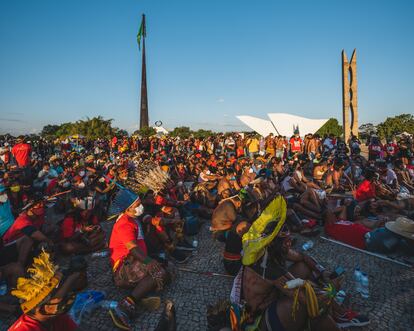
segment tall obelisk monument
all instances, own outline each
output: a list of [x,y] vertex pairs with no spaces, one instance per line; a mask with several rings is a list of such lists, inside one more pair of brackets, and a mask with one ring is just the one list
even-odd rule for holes
[[344,139],[346,143],[347,143],[352,134],[358,137],[358,104],[357,81],[356,49],[355,48],[352,55],[350,61],[348,61],[347,56],[344,50],[342,52],[342,86],[343,108],[343,121]]
[[145,47],[146,29],[145,15],[143,13],[142,17],[142,21],[137,37],[137,42],[140,49],[141,39],[143,44],[142,51],[142,67],[141,88],[141,92],[140,113],[140,124],[139,128],[141,129],[149,126],[148,105],[147,91],[146,68],[146,51]]

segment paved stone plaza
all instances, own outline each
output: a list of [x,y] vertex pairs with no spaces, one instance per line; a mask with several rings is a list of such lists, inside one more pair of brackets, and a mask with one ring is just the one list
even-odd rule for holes
[[[315,244],[310,254],[316,258],[324,265],[334,268],[339,265],[346,269],[345,290],[352,295],[352,308],[368,314],[371,320],[370,326],[358,330],[414,330],[414,270],[389,262],[319,239],[314,239]],[[233,280],[225,277],[199,275],[186,272],[179,272],[178,277],[162,294],[163,299],[172,299],[176,305],[177,318],[179,331],[187,331],[206,330],[206,305],[215,303],[219,299],[228,298]],[[220,254],[222,248],[221,244],[212,240],[205,224],[198,236],[199,246],[198,251],[185,267],[196,270],[223,273]],[[105,291],[109,299],[119,300],[125,292],[116,289],[113,284],[108,258],[88,258],[89,266],[88,270],[89,288]],[[363,271],[368,272],[370,283],[370,297],[367,301],[353,293],[352,274],[354,269],[358,264]],[[84,320],[81,325],[81,330],[115,330],[106,311],[98,310]],[[140,310],[136,323],[135,330],[150,331],[155,327],[162,310],[150,313]],[[0,324],[0,330],[6,330],[14,319],[2,317]],[[104,223],[105,230],[109,232],[113,223]],[[303,242],[303,238],[298,237],[297,247]]]

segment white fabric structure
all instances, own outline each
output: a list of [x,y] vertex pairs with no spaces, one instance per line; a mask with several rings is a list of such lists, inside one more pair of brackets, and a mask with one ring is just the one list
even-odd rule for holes
[[301,137],[309,133],[313,134],[326,123],[329,119],[310,119],[299,116],[283,113],[271,113],[267,115],[275,126],[280,135],[288,137],[293,135],[294,128],[298,126]]
[[247,116],[241,115],[243,116],[236,116],[237,118],[249,127],[258,133],[262,136],[266,137],[268,134],[273,133],[275,136],[277,133],[271,121],[251,116]]
[[165,129],[166,128],[159,126],[161,127],[154,126],[153,128],[156,130],[157,134],[165,134],[165,135],[169,133],[169,131]]
[[266,136],[271,133],[288,137],[292,136],[296,127],[298,127],[301,136],[310,133],[314,133],[326,123],[329,119],[310,119],[299,116],[283,113],[269,113],[268,116],[271,121],[249,116],[235,116],[249,127],[261,135]]

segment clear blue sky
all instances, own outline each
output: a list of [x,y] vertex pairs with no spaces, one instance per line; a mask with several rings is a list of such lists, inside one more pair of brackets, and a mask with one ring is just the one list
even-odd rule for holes
[[398,113],[414,113],[414,18],[414,1],[367,1],[353,1],[197,0],[0,0],[0,133],[36,132],[46,124],[55,124],[98,115],[113,119],[116,126],[132,131],[137,127],[140,90],[140,56],[136,42],[136,35],[143,11],[147,16],[147,55],[150,123],[160,119],[168,129],[181,125],[220,131],[244,128],[234,116],[240,114],[266,117],[267,112],[285,112],[315,118],[341,117],[341,50],[345,49],[350,57],[353,49],[357,47],[360,123],[381,121]]

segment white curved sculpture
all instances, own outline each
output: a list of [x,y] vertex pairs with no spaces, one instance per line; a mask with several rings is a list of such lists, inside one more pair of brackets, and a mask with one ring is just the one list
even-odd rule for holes
[[272,124],[272,122],[268,120],[263,119],[251,116],[239,115],[241,116],[236,116],[237,118],[249,127],[258,133],[262,136],[266,137],[268,134],[272,133],[275,135],[277,134],[276,130]]
[[276,128],[280,135],[284,136],[289,137],[293,135],[294,129],[298,126],[301,137],[309,133],[313,134],[321,128],[329,119],[311,119],[285,113],[269,113],[268,115],[270,119]]
[[329,119],[310,119],[285,113],[268,113],[270,121],[251,116],[235,116],[252,129],[261,135],[266,136],[271,133],[288,137],[292,136],[296,127],[298,127],[301,136],[310,133],[314,133],[326,123]]

